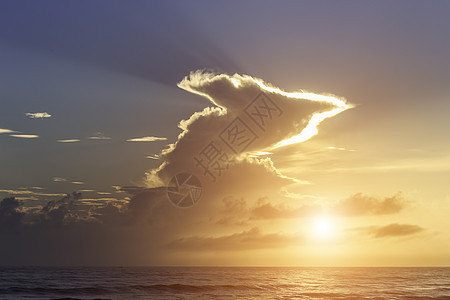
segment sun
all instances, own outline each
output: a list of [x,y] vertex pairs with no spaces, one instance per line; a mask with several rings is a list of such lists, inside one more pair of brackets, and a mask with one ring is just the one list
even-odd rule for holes
[[313,218],[310,227],[310,235],[314,238],[322,239],[326,239],[330,238],[334,235],[335,231],[334,224],[332,218],[328,216],[324,215],[320,215]]

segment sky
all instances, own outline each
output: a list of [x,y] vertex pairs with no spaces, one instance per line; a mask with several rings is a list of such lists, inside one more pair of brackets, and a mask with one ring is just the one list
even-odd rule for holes
[[213,265],[352,266],[450,266],[450,194],[447,183],[450,178],[449,100],[450,56],[449,24],[450,2],[446,1],[180,1],[0,1],[0,265]]

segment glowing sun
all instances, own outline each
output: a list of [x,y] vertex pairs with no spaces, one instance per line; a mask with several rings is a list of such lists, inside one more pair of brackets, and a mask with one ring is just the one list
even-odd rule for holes
[[329,238],[333,236],[334,234],[334,226],[333,222],[331,218],[327,216],[322,215],[314,218],[311,223],[311,228],[310,233],[312,237],[317,238],[323,239],[324,238]]

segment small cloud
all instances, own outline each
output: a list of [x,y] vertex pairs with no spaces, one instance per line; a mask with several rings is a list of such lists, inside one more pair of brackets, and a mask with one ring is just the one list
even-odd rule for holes
[[103,198],[83,198],[83,201],[88,201],[92,202],[99,201],[120,201],[119,199],[110,197],[105,197]]
[[111,195],[111,193],[109,192],[97,192],[97,194],[102,195]]
[[29,117],[30,118],[35,119],[39,119],[50,118],[52,115],[46,112],[41,112],[43,113],[26,113],[25,115]]
[[343,200],[338,202],[334,208],[337,213],[349,216],[374,215],[379,215],[392,214],[397,213],[401,211],[405,208],[405,202],[400,193],[398,193],[390,197],[386,197],[382,199],[377,198],[368,196],[361,193],[357,193]]
[[30,187],[30,189],[41,190],[45,189],[43,187],[39,187],[35,186],[36,187]]
[[167,140],[167,138],[163,137],[158,137],[149,136],[145,137],[136,138],[130,139],[126,141],[135,142],[147,142],[160,141]]
[[357,150],[351,149],[347,149],[343,147],[339,147],[329,146],[331,147],[327,147],[327,149],[332,150],[347,151],[352,152]]
[[0,193],[4,193],[16,195],[26,195],[33,194],[33,192],[32,191],[24,190],[12,190],[0,189]]
[[38,200],[40,199],[34,196],[28,196],[26,197],[15,197],[16,200],[23,201],[34,200]]
[[88,189],[85,189],[81,190],[78,191],[82,192],[93,192],[96,190]]
[[249,157],[256,158],[262,156],[268,156],[272,154],[273,154],[273,153],[265,151],[257,151],[249,153]]
[[20,134],[14,134],[9,136],[20,138],[31,139],[40,137],[38,135],[34,135]]
[[324,200],[325,198],[320,196],[309,194],[305,194],[295,193],[288,191],[285,187],[280,190],[284,193],[284,196],[288,198],[299,199],[318,200]]
[[38,196],[51,197],[57,197],[64,196],[67,194],[59,193],[36,193],[34,194]]
[[267,199],[259,199],[257,206],[251,209],[251,219],[278,219],[297,218],[301,217],[310,216],[316,214],[323,209],[318,205],[310,204],[312,205],[305,205],[295,208],[289,207],[283,204],[278,205],[274,205],[268,202]]
[[420,232],[424,230],[422,227],[415,225],[394,223],[389,225],[381,227],[376,227],[372,229],[369,230],[369,234],[371,234],[374,238],[395,237],[415,234]]
[[86,184],[84,182],[78,181],[74,181],[70,183],[80,185]]
[[108,137],[104,137],[90,136],[92,137],[88,137],[88,139],[97,140],[109,140],[112,138]]
[[94,135],[87,138],[93,140],[109,140],[112,138],[110,137],[105,136],[102,132],[98,132]]
[[78,142],[81,140],[77,139],[61,139],[63,140],[59,140],[56,142],[65,143],[71,143]]
[[150,155],[146,156],[146,158],[151,159],[157,160],[161,158],[160,157],[159,155]]
[[5,133],[15,133],[16,131],[8,129],[0,128],[0,134]]
[[64,178],[56,177],[54,177],[53,180],[55,182],[67,182],[68,180]]

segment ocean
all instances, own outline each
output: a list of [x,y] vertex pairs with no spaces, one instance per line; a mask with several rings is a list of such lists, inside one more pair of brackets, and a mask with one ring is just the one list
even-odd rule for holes
[[450,268],[341,268],[301,267],[106,267],[102,268],[92,267],[0,267],[0,299],[191,299],[195,298],[206,299],[450,299]]

